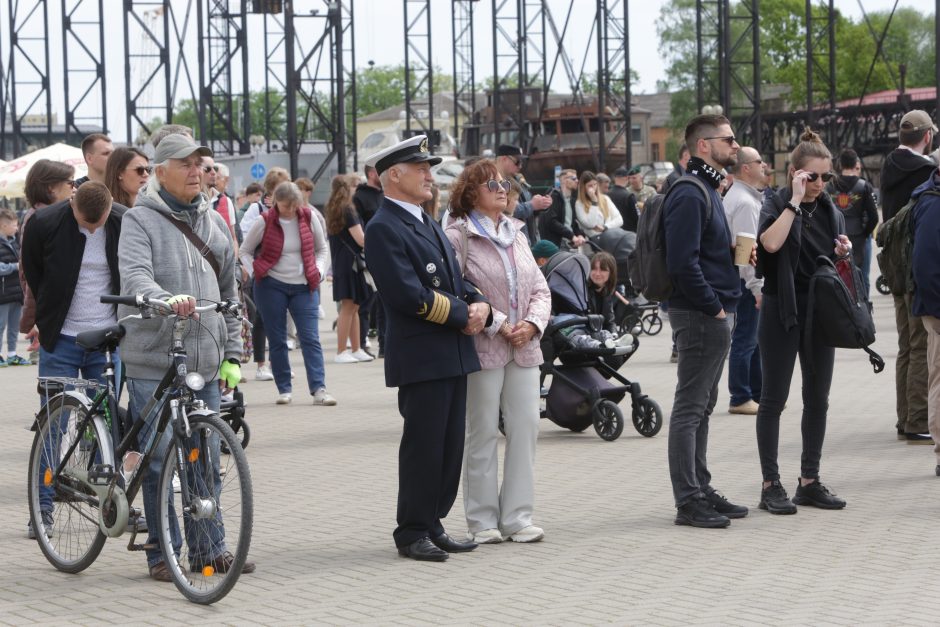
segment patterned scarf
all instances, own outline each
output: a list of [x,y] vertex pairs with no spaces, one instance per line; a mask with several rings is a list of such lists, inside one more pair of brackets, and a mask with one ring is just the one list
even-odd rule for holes
[[694,174],[706,180],[713,188],[717,189],[724,177],[721,173],[710,166],[698,157],[692,157],[688,162],[686,169],[687,173]]
[[507,218],[500,219],[498,223],[494,224],[492,220],[477,210],[473,210],[469,217],[476,227],[478,232],[485,236],[498,246],[504,249],[509,248],[513,244],[516,234],[516,230],[511,221]]

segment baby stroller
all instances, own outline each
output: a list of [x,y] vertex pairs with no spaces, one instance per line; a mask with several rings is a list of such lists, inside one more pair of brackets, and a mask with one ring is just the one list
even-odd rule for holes
[[561,252],[553,256],[542,269],[552,293],[553,319],[543,334],[541,345],[544,359],[541,369],[541,378],[552,375],[551,387],[546,391],[543,386],[544,409],[542,415],[561,427],[580,432],[593,424],[596,432],[603,440],[614,441],[622,434],[625,419],[618,403],[630,393],[634,428],[643,436],[652,437],[659,432],[663,424],[662,410],[656,402],[642,393],[640,385],[625,378],[617,370],[638,348],[639,342],[634,334],[630,345],[600,344],[595,348],[575,347],[570,335],[571,328],[581,327],[594,337],[602,337],[603,316],[588,314],[588,281],[590,266],[586,257],[577,253]]

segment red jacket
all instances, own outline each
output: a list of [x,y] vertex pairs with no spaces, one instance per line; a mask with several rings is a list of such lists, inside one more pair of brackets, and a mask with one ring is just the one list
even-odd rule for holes
[[[263,279],[280,259],[284,242],[284,233],[279,221],[279,214],[275,209],[264,212],[265,228],[260,247],[253,264],[255,280]],[[304,267],[304,272],[310,292],[316,290],[320,282],[320,274],[316,264],[314,240],[313,232],[310,227],[311,214],[309,209],[304,207],[297,207],[297,222],[299,230],[301,243],[301,255]]]

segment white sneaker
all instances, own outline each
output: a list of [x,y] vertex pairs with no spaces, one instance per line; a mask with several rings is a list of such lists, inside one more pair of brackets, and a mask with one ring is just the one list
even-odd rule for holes
[[475,533],[467,532],[467,540],[471,540],[479,544],[491,544],[500,543],[503,541],[503,537],[498,529],[492,528],[494,529],[488,529]]
[[278,397],[275,404],[282,405],[286,405],[291,403],[292,397],[292,393],[281,393]]
[[325,312],[322,306],[319,306],[317,311],[317,315],[318,319],[322,319],[321,320],[325,318]]
[[338,364],[345,364],[358,363],[360,360],[355,357],[351,350],[347,349],[341,353],[337,354],[334,359],[334,362]]
[[269,367],[263,365],[256,370],[255,376],[255,380],[260,381],[269,381],[274,379],[273,375]]
[[337,403],[336,399],[323,388],[319,388],[313,395],[313,405],[331,406],[335,406]]
[[536,526],[530,525],[507,537],[508,540],[521,543],[536,542],[542,540],[544,537],[544,530]]
[[372,344],[370,338],[367,337],[364,344],[364,348],[368,348],[367,349],[372,347]]
[[368,362],[374,359],[371,355],[361,348],[356,351],[351,353],[351,356],[355,358],[357,361],[364,362]]
[[292,350],[296,349],[297,344],[294,340],[290,339],[289,338],[286,342],[288,350]]

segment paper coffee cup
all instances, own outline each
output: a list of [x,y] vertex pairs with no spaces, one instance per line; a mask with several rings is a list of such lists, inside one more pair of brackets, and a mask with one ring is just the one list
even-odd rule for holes
[[740,232],[736,234],[734,264],[740,266],[745,266],[749,265],[754,244],[756,243],[756,236],[751,233]]

